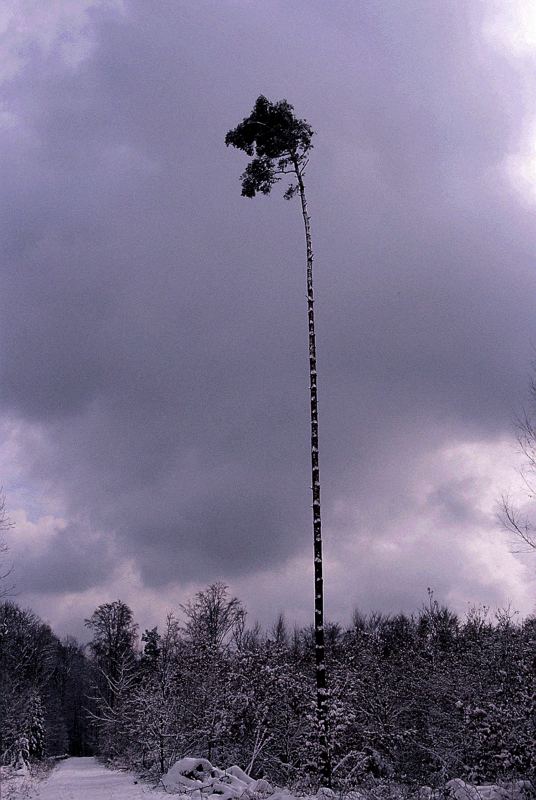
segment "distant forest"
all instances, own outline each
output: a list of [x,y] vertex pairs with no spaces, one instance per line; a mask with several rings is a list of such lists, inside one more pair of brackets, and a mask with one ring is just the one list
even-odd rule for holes
[[[247,627],[245,608],[219,583],[199,593],[159,628],[139,632],[130,608],[120,601],[100,605],[86,622],[89,644],[81,645],[71,637],[61,640],[35,614],[8,601],[0,605],[0,730],[2,763],[62,754],[99,755],[120,761],[148,775],[158,776],[182,755],[204,756],[218,766],[240,765],[255,777],[264,776],[288,786],[318,781],[314,672],[314,636],[311,628],[289,630],[282,616],[269,632]],[[476,784],[507,778],[535,779],[536,755],[536,617],[520,622],[507,611],[490,618],[484,608],[471,611],[463,620],[430,597],[416,615],[355,614],[349,628],[332,623],[325,628],[330,684],[330,740],[335,786],[343,788],[396,781],[411,785],[440,786],[454,776]]]

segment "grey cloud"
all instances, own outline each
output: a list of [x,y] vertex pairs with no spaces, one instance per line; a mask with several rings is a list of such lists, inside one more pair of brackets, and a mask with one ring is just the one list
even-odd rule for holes
[[[510,430],[512,412],[523,392],[534,329],[534,228],[497,168],[524,131],[529,93],[513,67],[480,37],[484,8],[479,4],[282,3],[259,5],[160,2],[158,14],[144,2],[129,2],[124,15],[93,10],[95,49],[78,67],[66,67],[56,54],[30,56],[23,72],[4,87],[7,104],[20,118],[18,131],[4,131],[2,210],[3,282],[1,304],[0,401],[5,411],[42,427],[43,447],[27,455],[28,478],[117,538],[120,555],[134,558],[150,586],[189,578],[192,565],[204,564],[207,579],[242,575],[284,560],[308,547],[310,534],[306,338],[302,235],[298,208],[277,197],[250,202],[238,196],[242,160],[223,146],[224,133],[247,112],[258,93],[288,98],[318,131],[308,176],[315,237],[320,375],[322,471],[326,524],[335,529],[337,501],[353,499],[365,516],[420,513],[405,493],[405,477],[390,470],[393,501],[386,510],[379,477],[386,460],[411,469],[412,458],[454,436],[493,437]],[[445,520],[461,520],[464,510],[455,499],[442,501]],[[410,594],[412,580],[400,579],[400,596]],[[67,559],[74,576],[77,569],[75,551]],[[98,582],[99,560],[90,578]]]
[[462,478],[450,480],[436,488],[427,498],[427,506],[433,511],[437,511],[440,519],[444,520],[445,524],[462,525],[490,525],[490,521],[482,512],[475,508],[475,499],[478,495],[479,488],[475,479]]
[[45,594],[60,597],[66,592],[80,592],[106,581],[112,573],[114,564],[114,552],[109,541],[88,531],[84,526],[72,524],[64,528],[57,528],[44,547],[13,543],[13,550],[16,557],[12,575],[15,587],[23,589],[24,593]]

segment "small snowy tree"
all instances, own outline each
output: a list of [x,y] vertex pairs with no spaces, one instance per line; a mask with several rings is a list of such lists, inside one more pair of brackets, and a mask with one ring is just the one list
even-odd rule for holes
[[119,600],[114,602],[100,605],[85,623],[93,632],[93,638],[89,645],[93,657],[94,677],[94,692],[91,699],[95,704],[95,710],[90,713],[101,734],[99,747],[108,754],[117,754],[124,747],[130,708],[129,697],[136,680],[134,647],[137,636],[137,626],[134,621],[131,609],[124,603]]
[[131,609],[124,603],[119,600],[111,603],[106,603],[99,606],[90,618],[85,620],[85,624],[93,633],[93,637],[89,645],[95,663],[103,679],[101,683],[107,704],[113,708],[115,701],[113,684],[123,676],[126,664],[134,659],[134,646],[137,636],[137,626],[134,622]]
[[164,631],[161,636],[155,627],[145,632],[141,639],[146,643],[140,663],[141,676],[131,695],[132,718],[131,731],[134,747],[141,753],[142,767],[156,768],[162,773],[168,769],[176,756],[181,744],[182,722],[181,715],[184,698],[181,692],[180,650],[181,646],[179,625],[173,614],[168,614]]
[[27,717],[27,732],[26,736],[28,740],[30,758],[42,759],[45,753],[45,738],[46,740],[44,713],[41,697],[37,691],[31,693],[28,704]]
[[29,742],[27,736],[21,734],[16,741],[14,749],[14,755],[12,763],[16,770],[24,772],[28,769],[30,758],[30,753]]
[[228,587],[221,583],[215,583],[195,595],[194,599],[181,607],[185,617],[184,631],[185,641],[184,663],[187,671],[187,685],[198,687],[196,692],[198,739],[199,745],[210,761],[218,754],[221,746],[223,729],[222,718],[225,714],[225,704],[222,700],[228,689],[227,675],[229,671],[233,653],[242,636],[246,614],[244,607],[238,598],[229,596]]

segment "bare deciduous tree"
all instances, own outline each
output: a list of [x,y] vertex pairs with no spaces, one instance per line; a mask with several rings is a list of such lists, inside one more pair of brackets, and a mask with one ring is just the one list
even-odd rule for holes
[[9,595],[13,587],[4,583],[12,571],[12,565],[5,564],[4,560],[8,551],[8,547],[3,535],[14,526],[10,520],[7,513],[5,495],[0,487],[0,598]]
[[[536,426],[534,415],[526,411],[518,419],[516,424],[517,430],[517,439],[521,452],[525,458],[525,462],[520,470],[520,474],[529,504],[536,500]],[[514,535],[517,543],[515,547],[515,552],[521,552],[529,550],[536,550],[536,523],[528,513],[518,507],[508,494],[501,497],[501,520],[505,528]],[[531,382],[531,392],[532,404],[536,408],[536,379]]]
[[196,643],[201,643],[216,650],[222,647],[231,640],[239,638],[243,630],[246,612],[238,598],[228,596],[228,587],[222,583],[214,583],[204,590],[197,593],[194,599],[181,607],[186,616],[185,633],[190,640]]

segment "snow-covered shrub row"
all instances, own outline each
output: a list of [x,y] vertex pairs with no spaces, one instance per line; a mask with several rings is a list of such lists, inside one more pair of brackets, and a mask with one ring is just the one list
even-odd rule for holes
[[[330,721],[334,784],[343,789],[383,780],[439,787],[455,776],[473,783],[491,782],[503,777],[528,778],[534,777],[536,728],[534,663],[536,620],[530,619],[519,625],[506,615],[490,622],[483,613],[473,612],[463,621],[431,599],[416,617],[356,616],[348,630],[332,624],[326,630],[331,688]],[[317,781],[316,721],[314,702],[314,646],[312,630],[288,631],[282,618],[268,634],[245,626],[245,610],[217,584],[202,592],[182,611],[181,620],[170,614],[163,629],[146,631],[142,637],[143,653],[135,652],[133,620],[129,617],[124,652],[107,666],[99,652],[99,633],[93,646],[101,674],[100,742],[110,753],[127,759],[136,768],[162,775],[179,758],[192,753],[213,763],[242,765],[255,778],[266,777],[280,785]]]
[[[167,792],[177,795],[183,800],[264,800],[297,800],[287,789],[274,789],[266,779],[254,779],[238,766],[232,766],[224,770],[215,767],[206,758],[184,757],[176,762],[161,779],[161,783]],[[374,790],[350,791],[340,796],[346,800],[377,800],[382,797],[399,800],[403,797],[419,800],[480,800],[533,800],[535,794],[534,787],[530,781],[518,780],[494,784],[475,786],[468,783],[458,777],[447,782],[441,790],[434,792],[431,787],[421,787],[408,791],[403,786],[391,784],[386,792],[386,786]],[[334,791],[320,786],[313,800],[335,800],[336,795]],[[312,800],[312,796],[300,795],[300,800]]]
[[[33,742],[34,751],[55,752],[50,743],[58,735],[62,711],[68,732],[68,746],[73,753],[74,733],[84,724],[83,741],[103,756],[118,759],[145,774],[159,778],[179,759],[190,755],[217,764],[239,764],[248,776],[314,793],[318,785],[314,677],[314,641],[311,629],[289,631],[281,618],[268,633],[246,627],[244,607],[218,583],[199,594],[162,625],[139,635],[131,610],[121,601],[100,605],[87,622],[91,639],[84,662],[64,662],[77,643],[59,644],[50,632],[39,641],[38,631],[11,611],[3,615],[9,632],[5,641],[9,658],[0,660],[0,675],[7,690],[0,691],[0,733],[11,748],[6,758],[14,763],[21,736]],[[326,632],[330,687],[330,729],[334,784],[338,791],[366,790],[377,798],[388,797],[380,787],[405,784],[409,788],[428,786],[432,792],[457,777],[474,786],[512,779],[534,780],[536,761],[536,619],[517,622],[505,615],[491,621],[481,612],[472,612],[464,621],[432,600],[416,616],[355,615],[351,626],[327,625]],[[39,716],[38,693],[44,718],[44,739],[29,721]],[[81,705],[89,710],[92,726],[90,731],[80,712]],[[27,663],[18,653],[29,653]]]

